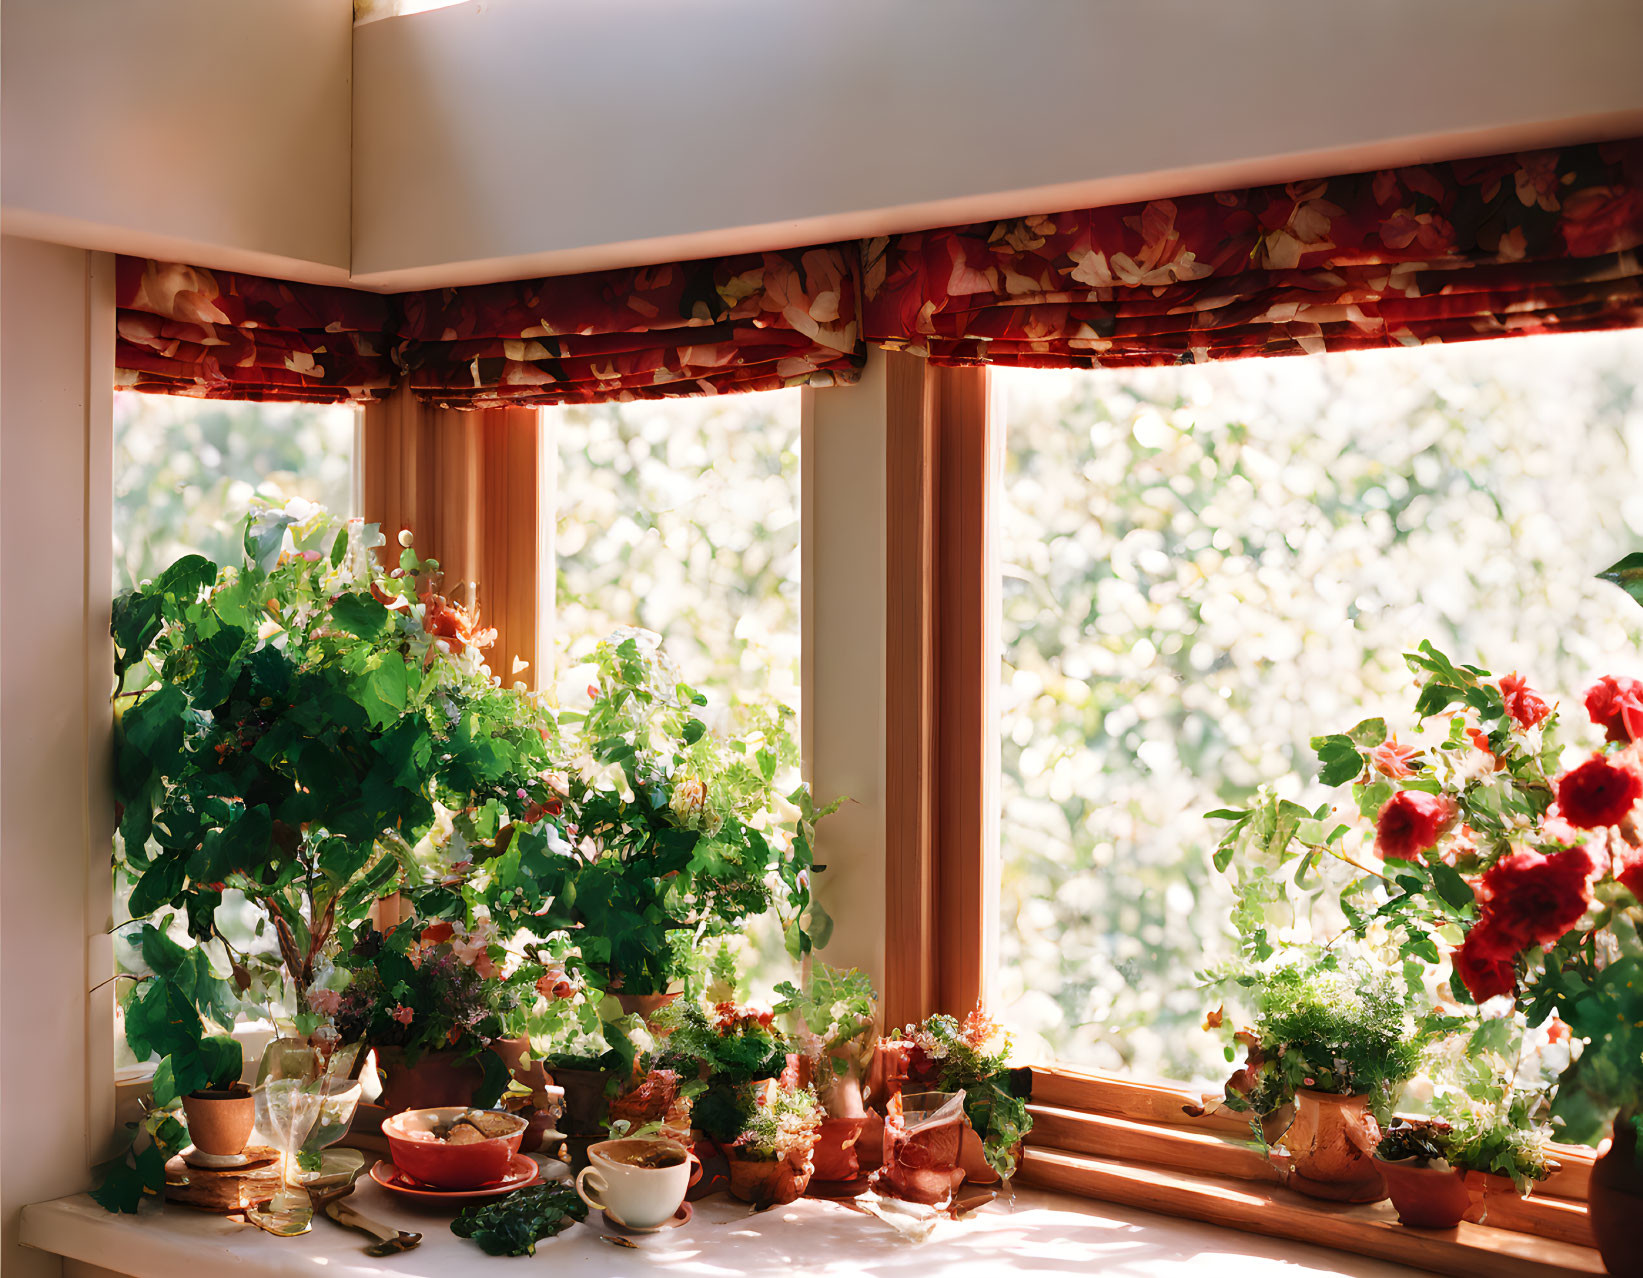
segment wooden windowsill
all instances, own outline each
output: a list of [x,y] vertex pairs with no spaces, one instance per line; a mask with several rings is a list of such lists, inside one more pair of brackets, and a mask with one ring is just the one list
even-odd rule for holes
[[1561,1168],[1528,1198],[1489,1199],[1485,1225],[1464,1223],[1453,1231],[1421,1231],[1400,1226],[1391,1204],[1351,1205],[1320,1202],[1284,1188],[1279,1170],[1251,1134],[1247,1117],[1227,1111],[1191,1088],[1139,1082],[1072,1069],[1033,1069],[1033,1126],[1021,1175],[1022,1182],[1273,1236],[1305,1240],[1449,1274],[1603,1274],[1593,1243],[1585,1203],[1593,1154],[1587,1149],[1555,1147]]

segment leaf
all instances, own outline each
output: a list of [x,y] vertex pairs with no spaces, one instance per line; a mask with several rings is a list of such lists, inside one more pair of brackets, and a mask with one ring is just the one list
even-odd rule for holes
[[1344,733],[1312,738],[1311,745],[1321,761],[1319,779],[1325,786],[1339,786],[1356,778],[1363,769],[1362,756],[1351,738]]
[[1383,744],[1387,738],[1387,726],[1384,718],[1365,719],[1351,729],[1346,734],[1358,747],[1371,748]]
[[1618,586],[1637,602],[1643,606],[1643,552],[1632,552],[1606,569],[1597,574],[1598,579],[1607,581]]
[[368,593],[345,593],[332,602],[331,619],[334,627],[363,639],[372,640],[386,635],[393,625],[393,616],[389,609]]
[[1454,868],[1441,862],[1436,862],[1431,865],[1434,884],[1445,901],[1458,910],[1463,909],[1475,902],[1475,891]]
[[182,891],[186,878],[186,864],[174,855],[163,855],[155,860],[134,886],[130,895],[128,908],[132,917],[137,918],[145,916],[171,901]]

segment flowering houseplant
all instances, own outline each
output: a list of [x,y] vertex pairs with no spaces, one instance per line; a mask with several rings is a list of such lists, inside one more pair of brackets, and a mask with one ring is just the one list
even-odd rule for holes
[[[302,1020],[315,1019],[305,998],[336,936],[402,879],[425,874],[412,852],[443,812],[452,813],[468,848],[494,848],[499,832],[518,823],[547,838],[552,721],[528,696],[499,686],[480,658],[489,635],[433,589],[438,563],[419,558],[404,535],[397,566],[385,569],[374,552],[384,541],[375,526],[333,517],[309,502],[254,507],[244,524],[242,562],[222,567],[192,555],[115,601],[117,871],[131,886],[129,912],[143,922],[140,949],[156,950],[148,918],[169,907],[168,924],[221,956],[239,996],[273,1005],[288,986]],[[199,1084],[209,1071],[206,1024],[233,1022],[204,949],[184,963],[162,964],[138,980],[124,1003],[129,1040],[140,1056],[157,1055],[156,1111]],[[146,1157],[107,1166],[104,1204],[132,1211],[143,1191],[159,1192],[163,1161]],[[259,911],[268,945],[238,948],[225,936],[217,915],[226,898]],[[153,1115],[144,1125],[157,1138],[165,1130]]]
[[751,1089],[752,1099],[737,1133],[721,1144],[729,1165],[731,1193],[759,1209],[796,1200],[807,1188],[814,1168],[812,1157],[824,1115],[810,1088],[784,1088],[772,1079]]
[[598,645],[593,660],[597,673],[586,712],[560,712],[570,757],[566,814],[574,829],[575,856],[560,859],[539,884],[553,904],[541,923],[570,932],[577,942],[576,962],[605,991],[635,997],[666,993],[708,938],[737,931],[745,920],[775,907],[783,922],[789,953],[798,960],[825,941],[832,925],[811,896],[813,830],[820,816],[803,785],[784,797],[775,788],[776,779],[797,757],[784,712],[774,714],[754,732],[733,739],[711,732],[696,713],[706,699],[682,682],[652,633],[624,629]]
[[773,1011],[790,1019],[800,1047],[813,1061],[816,1086],[823,1090],[837,1078],[863,1076],[876,1044],[877,995],[868,976],[855,969],[844,970],[819,962],[814,965],[802,988],[788,981],[775,987],[779,1000]]
[[1643,1101],[1643,909],[1643,855],[1633,809],[1643,792],[1630,726],[1643,727],[1643,684],[1604,678],[1586,694],[1586,709],[1606,743],[1564,765],[1556,709],[1516,674],[1497,679],[1476,666],[1458,666],[1426,642],[1406,657],[1421,683],[1415,707],[1420,729],[1433,720],[1442,725],[1441,738],[1423,749],[1397,742],[1380,719],[1365,722],[1349,732],[1315,739],[1326,784],[1352,783],[1355,807],[1372,829],[1354,844],[1352,828],[1276,799],[1239,813],[1217,859],[1261,846],[1278,872],[1307,871],[1327,860],[1350,871],[1337,897],[1348,928],[1360,936],[1383,935],[1406,962],[1424,965],[1444,978],[1458,1002],[1515,1010],[1533,1027],[1562,1018],[1578,1046],[1556,1084],[1551,1113],[1565,1138],[1594,1144],[1612,1117],[1633,1122]]
[[1015,1172],[1018,1146],[1033,1124],[1024,1099],[1017,1093],[1010,1065],[1011,1037],[979,1007],[961,1022],[946,1014],[934,1014],[917,1026],[909,1026],[901,1036],[910,1043],[907,1059],[907,1081],[912,1087],[950,1092],[965,1091],[964,1115],[980,1141],[984,1160],[998,1175],[1007,1178]]

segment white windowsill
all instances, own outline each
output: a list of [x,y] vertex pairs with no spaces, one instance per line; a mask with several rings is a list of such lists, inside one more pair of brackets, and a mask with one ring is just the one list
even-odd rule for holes
[[139,1278],[174,1278],[177,1274],[242,1275],[248,1278],[311,1278],[325,1274],[359,1278],[463,1278],[529,1272],[552,1273],[555,1278],[607,1278],[659,1272],[724,1278],[793,1275],[1001,1278],[1008,1274],[1113,1274],[1269,1278],[1276,1261],[1293,1277],[1347,1275],[1353,1278],[1384,1278],[1411,1273],[1407,1269],[1346,1254],[1041,1191],[1020,1191],[1013,1212],[996,1202],[963,1221],[942,1223],[926,1244],[904,1243],[884,1223],[834,1203],[808,1199],[758,1215],[722,1194],[696,1204],[693,1221],[674,1231],[636,1239],[637,1250],[613,1247],[598,1237],[609,1230],[581,1225],[539,1244],[534,1264],[489,1257],[448,1231],[449,1215],[410,1210],[367,1180],[352,1199],[365,1214],[425,1236],[420,1248],[379,1261],[365,1256],[366,1237],[319,1219],[308,1236],[280,1240],[245,1225],[177,1206],[160,1212],[151,1203],[135,1216],[109,1215],[83,1195],[27,1206],[21,1215],[23,1244]]

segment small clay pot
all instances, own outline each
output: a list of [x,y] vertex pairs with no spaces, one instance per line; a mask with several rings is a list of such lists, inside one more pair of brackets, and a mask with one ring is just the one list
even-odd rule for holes
[[1443,1163],[1431,1164],[1419,1159],[1384,1160],[1377,1156],[1375,1162],[1384,1179],[1392,1202],[1403,1225],[1425,1229],[1453,1229],[1460,1223],[1472,1201],[1462,1172]]
[[1389,1195],[1373,1155],[1380,1138],[1379,1126],[1369,1110],[1369,1095],[1343,1096],[1302,1089],[1296,1093],[1294,1119],[1280,1142],[1290,1157],[1286,1185],[1310,1196],[1336,1201],[1365,1203],[1383,1200]]
[[255,1125],[255,1102],[249,1088],[242,1082],[223,1089],[205,1089],[186,1095],[182,1100],[190,1138],[198,1151],[208,1155],[229,1157],[240,1154],[246,1147]]
[[679,996],[679,991],[674,992],[643,994],[627,994],[617,993],[615,996],[625,1015],[640,1015],[648,1026],[652,1018],[659,1010],[675,1001]]
[[1589,1218],[1598,1249],[1611,1278],[1643,1278],[1643,1237],[1639,1234],[1638,1221],[1643,1218],[1643,1164],[1639,1164],[1636,1127],[1623,1117],[1616,1120],[1612,1142],[1608,1150],[1596,1159],[1591,1173],[1588,1195]]
[[760,1210],[793,1202],[805,1192],[813,1173],[813,1164],[809,1154],[782,1159],[754,1160],[740,1157],[734,1147],[727,1147],[724,1152],[728,1162],[730,1190],[732,1195]]

